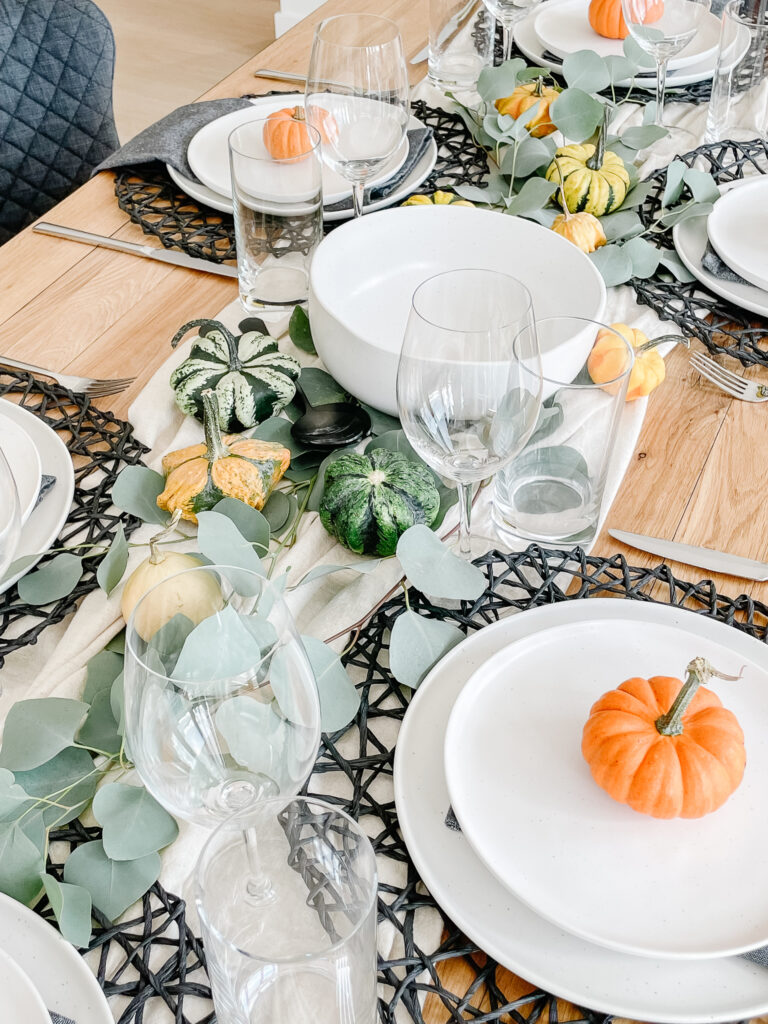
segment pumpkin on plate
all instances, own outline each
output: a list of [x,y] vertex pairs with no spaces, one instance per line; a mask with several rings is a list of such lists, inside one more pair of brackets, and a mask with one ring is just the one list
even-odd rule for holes
[[597,145],[591,143],[567,145],[556,150],[555,157],[546,171],[546,180],[561,184],[557,199],[562,207],[572,213],[586,212],[601,217],[619,208],[626,197],[630,184],[630,175],[618,154],[604,148],[605,127],[598,133]]
[[516,121],[521,114],[532,108],[537,108],[525,127],[532,137],[540,138],[550,134],[557,129],[551,119],[550,107],[562,91],[554,86],[545,86],[543,76],[533,81],[517,86],[511,95],[495,100],[495,106],[500,114],[512,116]]
[[[269,115],[263,129],[263,141],[268,152],[275,159],[296,162],[302,160],[312,149],[309,133],[307,130],[305,110],[301,105],[289,108],[283,108]],[[313,125],[318,131],[322,142],[328,143],[337,131],[337,124],[329,112],[318,110]]]
[[[591,0],[588,10],[588,17],[590,25],[597,34],[605,38],[624,40],[629,34],[629,30],[623,15],[621,0]],[[664,10],[663,0],[632,0],[635,20],[644,24],[650,24],[660,19]]]
[[587,368],[593,383],[602,384],[614,380],[624,372],[627,356],[626,350],[617,334],[622,336],[634,349],[635,360],[629,379],[626,398],[628,402],[647,395],[662,383],[666,375],[665,361],[654,346],[671,339],[665,337],[651,341],[644,333],[623,323],[613,323],[610,330],[603,329],[598,332],[587,362]]
[[277,443],[236,436],[223,436],[219,427],[213,390],[207,388],[202,395],[204,407],[205,442],[172,452],[163,457],[162,468],[166,476],[165,487],[157,499],[157,506],[170,512],[180,511],[182,518],[197,523],[197,513],[211,509],[225,497],[236,498],[256,509],[262,509],[274,486],[281,478],[290,464],[290,451]]
[[242,431],[277,413],[293,399],[301,366],[294,357],[279,352],[277,342],[259,328],[264,326],[258,319],[246,320],[240,323],[241,336],[234,336],[221,322],[199,319],[187,323],[178,330],[171,343],[173,348],[190,329],[199,327],[198,336],[194,338],[189,356],[173,372],[170,379],[177,405],[184,413],[203,419],[203,393],[208,387],[214,390],[220,429],[230,432]]
[[595,781],[614,799],[639,812],[659,818],[698,818],[719,808],[735,790],[742,780],[746,759],[743,732],[734,714],[723,706],[718,696],[704,685],[713,674],[729,681],[738,678],[719,673],[702,657],[689,662],[685,683],[673,677],[632,678],[602,696],[593,706],[583,730],[582,751]]
[[473,203],[460,197],[456,193],[438,190],[430,195],[412,195],[400,205],[405,206],[428,205],[453,205],[467,207],[474,207]]
[[325,470],[324,491],[319,510],[320,518],[325,529],[343,545],[357,553],[385,557],[395,553],[398,539],[408,528],[416,524],[432,525],[439,511],[440,497],[433,474],[426,466],[412,461],[401,453],[382,449],[375,449],[366,454],[351,453],[340,457]]

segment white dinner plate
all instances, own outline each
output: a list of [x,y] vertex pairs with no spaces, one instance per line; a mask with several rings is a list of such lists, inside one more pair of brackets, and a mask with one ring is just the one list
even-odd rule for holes
[[451,651],[427,676],[412,699],[398,736],[394,764],[394,788],[399,824],[418,873],[444,911],[482,950],[532,984],[589,1009],[624,1017],[667,1024],[711,1024],[748,1018],[768,1012],[768,970],[737,957],[702,961],[653,959],[632,956],[602,948],[559,929],[514,897],[483,865],[463,835],[444,826],[449,799],[443,764],[445,730],[453,706],[470,676],[506,645],[546,628],[601,618],[622,620],[630,615],[641,632],[647,624],[661,624],[680,629],[695,641],[712,638],[754,658],[759,642],[730,627],[689,611],[651,603],[592,599],[569,601],[513,615],[480,630]]
[[[592,621],[560,626],[513,643],[483,666],[468,682],[451,715],[445,742],[446,775],[453,808],[468,840],[484,863],[517,897],[557,925],[595,943],[630,954],[668,958],[725,957],[768,944],[768,876],[758,852],[768,847],[768,815],[762,812],[768,767],[768,650],[757,643],[749,655],[729,645],[730,635],[704,639],[691,636],[677,626],[656,624],[639,627],[630,614],[618,621],[597,618]],[[581,753],[582,730],[595,700],[631,676],[685,676],[685,665],[698,654],[729,675],[745,670],[739,684],[713,679],[707,684],[736,715],[744,730],[747,765],[742,783],[719,810],[696,820],[659,820],[637,812],[609,797],[594,781]]]
[[707,219],[707,233],[712,246],[724,262],[746,280],[760,289],[768,289],[768,176],[761,177],[729,192],[716,201],[712,212]]
[[74,490],[74,469],[68,450],[56,432],[32,413],[10,401],[0,400],[3,415],[24,428],[39,452],[42,474],[56,476],[56,482],[52,489],[32,512],[23,527],[14,559],[35,555],[36,557],[19,572],[0,581],[0,594],[6,590],[31,568],[52,545],[63,527],[70,509]]
[[[543,3],[535,16],[535,31],[542,44],[550,51],[560,57],[585,49],[591,50],[603,57],[624,55],[623,40],[608,39],[599,35],[592,29],[588,19],[588,3],[584,0],[567,0],[558,4]],[[669,59],[669,70],[681,69],[708,59],[714,59],[719,41],[720,19],[708,12],[702,16],[698,29],[692,40],[675,56]]]
[[3,1012],[2,1019],[23,1024],[51,1024],[51,1018],[41,997],[30,980],[11,956],[0,950],[0,1008]]
[[[253,100],[250,107],[234,111],[210,122],[195,134],[189,144],[187,154],[189,164],[196,176],[214,192],[231,199],[232,192],[228,145],[229,134],[237,127],[247,122],[267,117],[273,112],[292,105],[303,104],[303,98],[299,95],[290,94],[286,96],[266,96]],[[351,196],[351,184],[324,163],[322,170],[323,198],[326,204],[334,203]],[[405,138],[396,153],[369,181],[368,185],[376,185],[391,177],[402,165],[408,153],[408,142]],[[277,193],[275,198],[280,200],[281,196]],[[264,146],[264,157],[268,155]]]
[[[553,60],[544,55],[545,48],[535,31],[535,19],[538,12],[534,11],[519,22],[515,27],[515,43],[521,52],[536,66],[542,66],[562,74],[562,62]],[[678,72],[670,72],[667,81],[668,88],[680,87],[713,78],[716,59],[716,55]],[[635,83],[641,88],[651,91],[655,90],[656,74],[639,74],[635,79]],[[616,84],[629,85],[629,79]],[[559,0],[547,0],[551,3],[557,3]]]
[[32,440],[23,426],[4,413],[5,403],[0,405],[0,447],[7,461],[16,484],[22,524],[26,521],[35,505],[40,490],[41,474],[40,457]]
[[[751,284],[726,281],[711,274],[702,266],[702,260],[708,244],[707,225],[707,218],[703,216],[687,219],[675,225],[672,231],[672,236],[675,248],[683,263],[699,282],[716,295],[744,309],[768,318],[768,291]],[[742,187],[748,182],[739,181],[719,186],[721,193]]]
[[[436,143],[433,138],[423,155],[411,172],[388,197],[366,204],[364,212],[369,213],[398,203],[409,197],[431,173],[437,161],[438,151]],[[233,214],[233,205],[231,199],[220,195],[201,183],[187,178],[170,165],[165,165],[170,177],[185,193],[195,200],[222,212]],[[329,222],[339,221],[353,218],[354,210],[351,206],[344,210],[324,210],[324,221]],[[408,129],[413,130],[420,128],[421,124],[415,117],[411,117]]]
[[[114,1019],[104,994],[94,974],[76,950],[49,924],[37,914],[4,894],[0,894],[0,949],[11,956],[33,984],[47,1009],[73,1020],[78,1024],[114,1024]],[[29,1018],[0,1016],[4,1024],[28,1024]]]

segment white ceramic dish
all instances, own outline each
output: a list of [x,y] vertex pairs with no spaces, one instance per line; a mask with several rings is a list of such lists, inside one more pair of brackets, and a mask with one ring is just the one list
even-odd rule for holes
[[763,290],[768,289],[768,177],[762,176],[755,180],[728,192],[717,201],[712,212],[707,219],[707,233],[712,246],[724,262],[750,283]]
[[[114,1024],[114,1019],[103,992],[90,968],[72,946],[50,925],[35,913],[4,894],[0,894],[0,949],[11,955],[35,987],[47,1009],[74,1020],[78,1024]],[[0,1015],[4,1024],[31,1024],[28,1017]],[[50,1024],[50,1016],[45,1023]]]
[[680,629],[694,639],[715,637],[720,643],[723,630],[734,635],[727,641],[739,650],[744,642],[751,655],[757,642],[728,626],[679,608],[635,602],[592,599],[566,602],[510,616],[475,633],[451,651],[422,682],[409,707],[397,739],[394,768],[394,790],[399,823],[410,854],[423,881],[448,916],[486,953],[531,983],[582,1006],[623,1017],[669,1024],[711,1024],[749,1018],[768,1011],[768,970],[740,958],[694,961],[653,959],[632,956],[604,949],[557,928],[515,898],[484,866],[462,834],[449,830],[443,822],[450,802],[443,765],[444,736],[451,710],[470,676],[506,645],[548,627],[591,621],[598,605],[601,618],[621,619],[630,614],[640,630],[654,622]]
[[[756,851],[768,845],[768,817],[760,812],[768,769],[768,652],[757,643],[751,655],[711,639],[689,638],[677,627],[646,624],[641,630],[631,617],[617,621],[602,619],[554,628],[519,641],[498,654],[470,679],[452,713],[445,740],[446,773],[452,806],[469,842],[489,869],[524,902],[553,923],[588,940],[627,953],[651,957],[705,958],[733,955],[768,944],[768,879]],[[744,730],[749,762],[741,786],[717,812],[695,820],[655,820],[615,801],[596,785],[580,752],[582,730],[593,702],[629,676],[674,675],[683,678],[686,664],[699,653],[727,674],[745,671],[738,685],[713,679],[708,685],[736,714]]]
[[23,527],[14,560],[26,556],[37,555],[22,571],[0,581],[1,594],[33,567],[40,556],[51,547],[63,526],[70,509],[74,490],[74,471],[72,461],[66,447],[54,430],[30,412],[4,399],[0,404],[4,415],[23,428],[29,435],[39,454],[42,473],[55,476],[57,481],[52,490],[32,512]]
[[[562,62],[552,60],[544,56],[545,47],[537,35],[535,29],[535,21],[538,11],[534,11],[519,22],[515,27],[515,43],[524,55],[536,66],[543,66],[555,71],[562,72]],[[667,80],[668,88],[680,87],[713,78],[717,54],[677,72],[670,71]],[[636,77],[635,81],[638,86],[649,91],[655,90],[656,74],[641,74]],[[629,79],[616,84],[625,85],[629,84]],[[560,0],[547,0],[551,3],[558,3]]]
[[41,997],[28,977],[7,953],[0,952],[0,1007],[3,1012],[3,1019],[21,1024],[51,1024],[51,1018]]
[[0,408],[0,447],[7,461],[16,484],[22,523],[26,522],[36,502],[40,490],[41,474],[41,466],[39,454],[31,438],[23,426],[4,412],[6,403],[1,403]]
[[[231,199],[232,193],[228,143],[229,134],[237,127],[250,121],[266,118],[273,112],[295,103],[303,104],[303,98],[299,96],[286,98],[278,95],[257,98],[250,107],[235,111],[210,122],[198,131],[189,143],[187,154],[188,161],[194,173],[207,187],[221,195]],[[351,187],[348,181],[324,164],[322,172],[324,202],[328,204],[340,201],[351,195]],[[397,152],[370,181],[370,185],[378,184],[390,177],[401,167],[408,153],[407,139],[403,141]],[[283,193],[278,191],[271,195],[266,189],[262,198],[282,201]],[[266,159],[268,154],[265,146],[262,153]]]
[[[536,316],[571,315],[600,320],[604,308],[606,291],[603,279],[589,259],[569,241],[532,222],[488,211],[452,206],[426,206],[392,209],[350,221],[327,236],[317,248],[310,271],[309,310],[315,344],[326,368],[351,394],[385,412],[397,416],[396,379],[398,360],[413,293],[419,284],[437,273],[466,267],[499,270],[519,279],[530,289]],[[579,347],[557,354],[565,359],[549,366],[553,378],[581,365],[585,354]],[[551,267],[558,266],[559,289],[551,288]]]
[[[366,204],[366,213],[397,204],[410,196],[430,174],[436,164],[438,152],[434,138],[418,163],[392,194],[385,198]],[[192,198],[214,209],[231,214],[233,210],[232,200],[217,193],[200,183],[186,177],[170,165],[165,165],[170,177],[184,192]],[[324,221],[331,222],[352,219],[354,215],[352,206],[347,210],[324,210]],[[416,118],[412,116],[408,130],[413,130],[422,126]]]
[[[623,40],[608,39],[598,35],[590,26],[587,13],[588,5],[584,0],[566,0],[555,5],[548,3],[542,4],[535,17],[535,31],[542,44],[551,52],[562,58],[578,50],[589,49],[603,57],[624,55]],[[702,17],[697,31],[691,40],[680,52],[669,60],[670,71],[682,69],[714,57],[718,46],[720,31],[720,20],[708,11]]]
[[[673,226],[672,237],[676,250],[683,263],[699,282],[716,295],[744,309],[768,318],[768,290],[761,289],[751,284],[726,281],[711,274],[703,267],[702,260],[708,244],[707,217],[696,217],[684,221]],[[743,183],[737,182],[719,187],[722,192],[741,187]]]

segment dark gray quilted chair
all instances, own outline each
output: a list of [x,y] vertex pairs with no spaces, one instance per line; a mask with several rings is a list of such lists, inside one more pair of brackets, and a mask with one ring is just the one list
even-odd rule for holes
[[112,107],[112,88],[115,53],[114,39],[109,21],[91,0],[0,0],[0,245],[88,179],[91,170],[118,146]]

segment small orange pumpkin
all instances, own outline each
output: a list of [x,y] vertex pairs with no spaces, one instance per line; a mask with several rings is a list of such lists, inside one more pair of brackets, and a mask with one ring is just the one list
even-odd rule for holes
[[698,818],[719,808],[741,783],[746,761],[743,732],[734,714],[723,706],[716,694],[703,686],[713,674],[725,679],[736,679],[718,672],[703,658],[696,658],[688,664],[686,682],[671,677],[631,678],[602,696],[592,707],[582,735],[582,752],[596,783],[618,802],[657,818]]
[[644,333],[623,323],[613,323],[610,330],[604,329],[598,332],[587,362],[587,368],[593,382],[599,384],[614,380],[624,372],[627,353],[617,334],[622,336],[634,349],[635,360],[629,379],[626,398],[628,402],[647,395],[664,381],[666,374],[664,359],[653,346],[665,341],[667,337],[650,341]]
[[[621,0],[591,0],[588,11],[589,24],[598,35],[611,39],[625,39],[630,33],[623,16]],[[663,0],[632,0],[636,13],[636,20],[646,24],[650,24],[660,19],[664,11],[664,5]]]
[[511,116],[516,119],[527,110],[538,105],[538,109],[525,127],[532,137],[539,138],[550,134],[557,129],[551,119],[550,107],[560,94],[560,90],[552,86],[545,86],[543,77],[539,77],[534,81],[517,86],[511,95],[494,101],[499,114]]
[[[268,152],[274,159],[296,161],[303,159],[310,152],[311,147],[304,108],[300,106],[289,108],[282,108],[269,115],[263,129],[263,139]],[[328,112],[322,112],[319,119],[315,125],[323,142],[329,142],[331,136],[337,129],[336,122]]]

